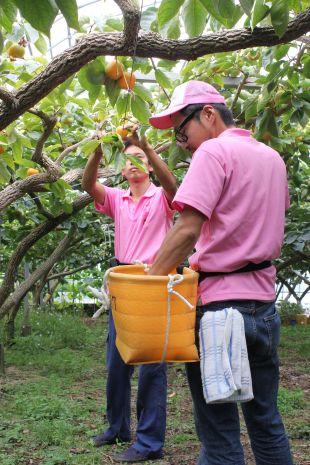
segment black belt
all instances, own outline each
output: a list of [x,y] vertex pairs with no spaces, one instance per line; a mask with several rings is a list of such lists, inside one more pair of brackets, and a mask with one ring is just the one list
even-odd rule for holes
[[114,267],[124,265],[130,265],[130,263],[125,263],[121,262],[116,258],[114,257],[110,259],[109,263],[110,267]]
[[271,266],[273,266],[272,265],[271,261],[262,261],[264,262],[257,263],[253,263],[251,262],[246,265],[245,266],[233,271],[229,272],[221,272],[217,271],[213,272],[199,271],[198,270],[199,276],[198,282],[201,283],[205,278],[210,277],[217,276],[221,276],[239,273],[243,273],[248,272],[255,271],[267,268]]

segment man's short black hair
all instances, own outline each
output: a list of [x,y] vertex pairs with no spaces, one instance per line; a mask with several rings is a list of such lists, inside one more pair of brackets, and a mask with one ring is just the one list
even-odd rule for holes
[[129,141],[125,141],[124,144],[124,149],[123,149],[124,151],[128,148],[132,146],[134,146],[134,145],[133,143]]
[[[213,103],[211,104],[210,104],[214,109],[218,111],[222,120],[226,126],[235,126],[235,124],[232,112],[225,104],[221,103]],[[194,116],[195,119],[200,120],[200,116],[199,111],[202,111],[204,107],[207,104],[191,104],[179,111],[185,116],[189,116],[188,115],[196,110],[197,112]]]

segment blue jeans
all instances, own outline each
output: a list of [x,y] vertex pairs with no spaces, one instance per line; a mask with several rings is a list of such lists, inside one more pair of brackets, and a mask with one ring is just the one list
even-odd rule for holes
[[[257,465],[292,465],[292,458],[287,436],[277,406],[279,367],[277,348],[279,342],[280,320],[275,308],[274,302],[265,303],[256,301],[221,301],[197,307],[197,330],[199,326],[200,320],[205,311],[215,311],[230,307],[236,308],[243,314],[248,352],[252,378],[254,399],[241,405],[256,462]],[[197,465],[245,465],[243,449],[240,440],[240,427],[237,403],[208,404],[204,401],[201,379],[200,367],[199,363],[187,363],[186,369],[191,392],[194,404],[194,414],[197,433],[202,445]]]
[[[137,418],[138,422],[136,436],[136,440],[133,445],[135,449],[142,453],[156,452],[161,451],[164,443],[166,426],[166,409],[167,387],[166,364],[149,364],[140,366],[138,383],[137,404]],[[107,349],[107,369],[108,373],[106,389],[107,405],[107,415],[109,427],[106,433],[112,438],[118,437],[124,440],[130,439],[130,413],[131,379],[134,369],[132,365],[125,364],[120,355],[115,343],[116,339],[116,333],[112,314],[110,311],[109,320],[109,325]]]

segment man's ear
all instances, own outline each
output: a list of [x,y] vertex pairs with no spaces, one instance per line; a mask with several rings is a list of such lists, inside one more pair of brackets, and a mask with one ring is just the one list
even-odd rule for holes
[[214,121],[215,117],[215,109],[210,105],[206,104],[203,108],[201,115],[203,117],[204,117],[210,122]]
[[148,165],[148,169],[150,173],[154,171],[154,170],[151,164],[149,162]]

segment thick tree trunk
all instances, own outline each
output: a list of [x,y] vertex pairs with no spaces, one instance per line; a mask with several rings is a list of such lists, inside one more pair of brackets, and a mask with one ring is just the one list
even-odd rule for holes
[[39,308],[41,304],[42,298],[41,300],[41,296],[43,289],[47,282],[47,278],[48,272],[44,274],[39,281],[35,284],[33,294],[33,307],[35,308]]
[[4,330],[4,336],[5,344],[9,346],[13,345],[14,344],[15,334],[15,319],[18,312],[18,310],[20,306],[20,302],[16,304],[11,305],[10,312],[5,323]]
[[56,279],[54,280],[48,281],[49,285],[49,290],[46,294],[44,298],[44,304],[51,304],[53,300],[53,296],[55,292],[56,288],[57,288],[61,281]]
[[50,271],[59,258],[63,255],[65,251],[70,245],[72,238],[74,232],[72,228],[67,235],[59,244],[49,257],[30,275],[28,279],[21,284],[6,300],[0,309],[0,319],[9,312],[10,312],[13,306],[19,304],[21,300],[29,290],[43,274]]

